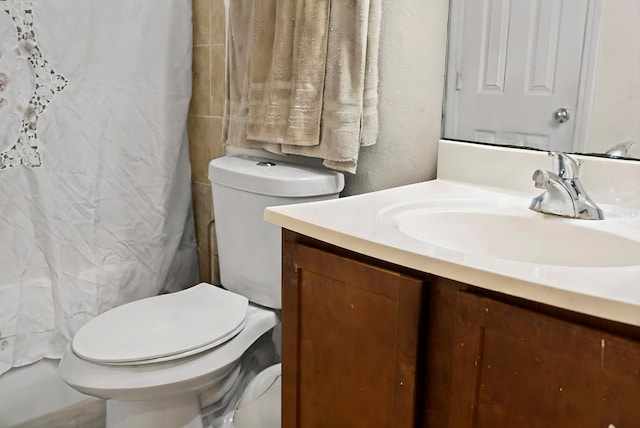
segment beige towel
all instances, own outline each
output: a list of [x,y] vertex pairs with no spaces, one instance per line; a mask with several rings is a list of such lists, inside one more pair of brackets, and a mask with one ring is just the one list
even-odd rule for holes
[[352,173],[356,171],[360,147],[375,144],[378,130],[378,59],[381,13],[381,0],[333,0],[331,4],[330,29],[328,47],[320,145],[312,147],[300,147],[282,146],[282,153],[324,158],[323,164],[329,168]]
[[248,112],[249,74],[249,56],[251,47],[252,27],[253,0],[232,0],[228,6],[227,15],[228,24],[227,31],[227,44],[226,97],[223,139],[229,144],[234,146],[252,148],[261,148],[264,144],[248,142],[246,138]]
[[247,130],[247,139],[273,143],[306,146],[318,144],[319,139],[326,54],[329,13],[329,0],[280,0],[275,2],[271,1],[254,1],[253,20],[253,41],[250,60],[249,112]]
[[[285,0],[281,1],[267,0],[256,2],[251,11],[252,0],[233,0],[230,5],[229,34],[227,144],[238,147],[261,148],[276,153],[292,154],[322,158],[328,168],[355,173],[360,146],[375,144],[378,128],[377,103],[378,67],[378,47],[382,0],[330,0],[330,11],[325,8],[328,2],[315,0]],[[322,39],[326,41],[326,51],[323,58]],[[296,3],[295,8],[284,5],[290,1]],[[247,20],[246,13],[251,13],[253,20]],[[328,26],[319,23],[328,18]],[[247,40],[251,40],[251,46],[247,49]]]

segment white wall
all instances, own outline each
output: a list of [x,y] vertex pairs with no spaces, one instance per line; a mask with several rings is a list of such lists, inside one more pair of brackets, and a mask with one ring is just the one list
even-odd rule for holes
[[380,72],[379,101],[380,129],[377,144],[362,149],[356,175],[347,177],[346,194],[358,194],[426,180],[436,177],[437,144],[441,133],[442,102],[444,90],[445,62],[449,0],[383,0],[382,22],[379,66]]
[[600,43],[597,71],[597,80],[591,124],[590,139],[590,149],[594,152],[603,152],[615,144],[627,141],[635,141],[639,143],[629,153],[635,157],[640,157],[640,2],[636,0],[604,0],[602,9]]

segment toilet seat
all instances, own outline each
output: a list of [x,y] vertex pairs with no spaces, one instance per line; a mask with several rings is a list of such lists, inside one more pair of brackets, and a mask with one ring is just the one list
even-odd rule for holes
[[247,321],[248,298],[206,283],[202,283],[188,289],[173,293],[156,296],[136,301],[117,307],[98,316],[90,321],[81,328],[71,342],[71,348],[76,355],[84,360],[105,365],[132,365],[151,364],[179,359],[214,348],[228,341],[242,331]]
[[136,365],[108,365],[91,362],[78,357],[69,346],[60,361],[59,372],[62,379],[69,385],[79,391],[92,396],[108,399],[116,397],[121,400],[131,400],[154,399],[198,390],[202,387],[225,379],[234,368],[247,349],[259,338],[278,324],[279,320],[278,312],[249,304],[247,325],[236,337],[220,346],[193,356],[155,364]]

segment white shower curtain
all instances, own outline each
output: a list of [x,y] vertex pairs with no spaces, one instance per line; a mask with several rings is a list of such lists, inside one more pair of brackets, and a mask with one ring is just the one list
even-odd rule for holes
[[0,0],[0,372],[45,358],[58,358],[77,329],[96,315],[124,302],[195,284],[197,271],[191,209],[190,171],[186,131],[186,119],[191,90],[191,0]]

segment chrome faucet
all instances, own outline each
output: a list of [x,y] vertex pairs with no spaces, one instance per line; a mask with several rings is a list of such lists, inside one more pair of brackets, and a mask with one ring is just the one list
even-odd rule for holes
[[634,140],[621,143],[617,144],[605,152],[606,155],[613,158],[628,157],[628,152],[635,144]]
[[581,219],[596,220],[605,219],[602,210],[593,202],[584,189],[578,176],[579,168],[583,161],[577,161],[567,154],[558,152],[549,152],[549,156],[553,156],[553,172],[538,169],[534,173],[532,178],[537,188],[545,189],[544,193],[534,198],[529,205],[530,209],[542,213]]

